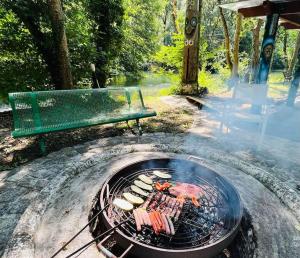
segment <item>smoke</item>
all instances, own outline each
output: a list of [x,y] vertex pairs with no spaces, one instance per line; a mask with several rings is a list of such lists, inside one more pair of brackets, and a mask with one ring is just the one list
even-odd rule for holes
[[[194,122],[192,128],[186,133],[177,137],[183,137],[183,147],[193,153],[194,146],[199,146],[199,142],[203,143],[203,153],[206,146],[210,146],[228,153],[229,155],[233,155],[260,167],[264,168],[282,181],[288,183],[294,190],[300,179],[300,171],[299,167],[300,157],[300,96],[296,99],[294,108],[286,106],[287,93],[289,89],[289,85],[280,83],[276,84],[274,83],[265,88],[263,85],[250,85],[245,83],[233,82],[233,86],[231,90],[225,91],[218,95],[210,95],[201,99],[203,106],[201,110],[186,101],[185,97],[162,97],[161,100],[175,110],[190,108],[194,116]],[[142,87],[143,95],[152,96],[155,98],[160,98],[157,94],[159,89],[151,87]],[[261,113],[257,112],[259,106],[261,109]],[[191,168],[181,169],[189,171]],[[166,87],[160,84],[159,87]],[[197,155],[197,149],[194,154]],[[147,103],[147,97],[145,101]]]
[[285,92],[277,92],[278,97],[274,99],[274,88],[261,85],[251,85],[243,83],[237,83],[231,91],[219,96],[211,96],[207,97],[202,101],[205,105],[202,110],[197,113],[196,120],[198,120],[191,131],[192,135],[186,139],[186,144],[191,144],[195,140],[195,136],[209,139],[209,142],[221,149],[257,164],[266,167],[273,172],[276,177],[290,184],[294,188],[297,181],[300,182],[299,164],[300,160],[300,99],[297,98],[294,107],[287,107],[286,102],[288,84]]

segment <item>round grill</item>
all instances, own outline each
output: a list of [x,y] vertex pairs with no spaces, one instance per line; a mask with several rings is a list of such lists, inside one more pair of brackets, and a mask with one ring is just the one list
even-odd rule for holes
[[[188,257],[195,257],[200,254],[207,254],[202,257],[209,257],[218,253],[230,243],[239,226],[242,214],[242,208],[238,194],[232,185],[225,179],[213,171],[206,168],[195,162],[189,160],[169,159],[151,159],[135,163],[120,170],[109,178],[104,184],[100,192],[100,209],[108,205],[106,212],[104,212],[99,222],[105,222],[105,229],[113,227],[119,223],[128,220],[128,221],[120,226],[116,232],[117,238],[121,245],[125,248],[130,242],[136,245],[132,252],[143,253],[143,257],[148,257],[147,251],[142,249],[148,248],[158,252],[164,257],[173,257],[175,253],[187,254],[189,253]],[[171,183],[180,182],[193,184],[198,186],[203,190],[204,194],[199,200],[201,207],[195,207],[191,201],[186,201],[179,218],[174,224],[176,234],[172,236],[161,233],[158,237],[150,227],[143,227],[143,231],[137,232],[134,218],[131,212],[125,212],[112,205],[114,198],[122,198],[123,192],[131,192],[130,187],[139,175],[143,174],[149,176],[153,175],[153,170],[159,170],[172,175]],[[149,252],[149,255],[154,256],[153,252]]]

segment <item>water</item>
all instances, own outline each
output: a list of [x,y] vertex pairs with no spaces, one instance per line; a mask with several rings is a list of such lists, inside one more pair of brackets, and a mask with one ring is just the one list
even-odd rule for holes
[[127,77],[121,76],[117,77],[113,79],[109,85],[110,86],[115,86],[119,87],[128,86],[137,86],[141,87],[144,96],[147,96],[164,95],[163,92],[167,93],[171,86],[177,84],[175,83],[179,81],[179,75],[175,74],[167,73],[162,73],[144,72],[141,77],[142,78],[129,80],[125,78]]

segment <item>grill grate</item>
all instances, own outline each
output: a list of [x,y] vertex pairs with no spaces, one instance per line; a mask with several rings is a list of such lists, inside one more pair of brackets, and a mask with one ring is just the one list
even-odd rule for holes
[[[197,176],[193,177],[193,181],[187,183],[192,183],[198,185],[205,193],[200,199],[201,208],[197,208],[190,202],[185,202],[180,216],[178,221],[174,223],[176,234],[172,236],[164,234],[156,235],[151,227],[143,227],[142,232],[137,232],[134,220],[132,213],[124,211],[113,206],[112,201],[116,198],[122,198],[122,193],[130,191],[130,187],[137,176],[143,174],[151,176],[154,169],[142,169],[124,176],[120,176],[107,191],[104,199],[104,203],[109,205],[107,212],[108,217],[115,226],[124,220],[129,219],[128,223],[122,225],[119,229],[127,236],[146,244],[161,248],[174,249],[185,249],[204,246],[215,242],[227,234],[234,224],[231,218],[231,206],[225,205],[228,197],[222,189],[222,182],[215,177],[216,184],[213,185],[201,177]],[[155,170],[163,171],[172,175],[171,183],[180,182],[180,175],[182,175],[182,171],[175,170],[168,168],[155,168]]]

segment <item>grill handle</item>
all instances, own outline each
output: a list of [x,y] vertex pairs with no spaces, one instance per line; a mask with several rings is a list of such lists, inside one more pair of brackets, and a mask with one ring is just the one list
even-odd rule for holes
[[122,255],[118,257],[116,256],[103,245],[107,240],[111,238],[113,234],[111,234],[106,237],[100,242],[97,245],[98,250],[106,257],[109,258],[125,258],[130,250],[132,249],[134,245],[132,244],[124,251]]

